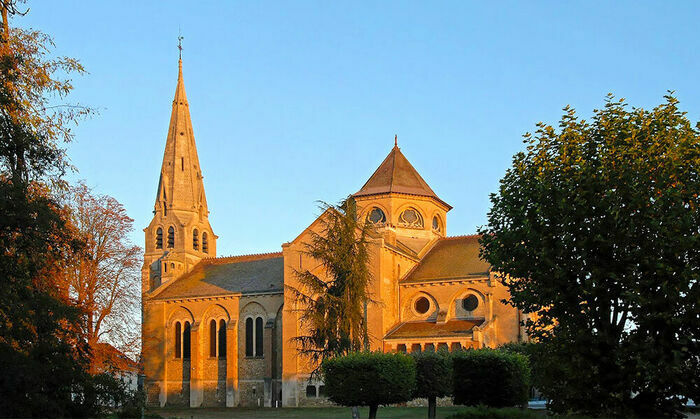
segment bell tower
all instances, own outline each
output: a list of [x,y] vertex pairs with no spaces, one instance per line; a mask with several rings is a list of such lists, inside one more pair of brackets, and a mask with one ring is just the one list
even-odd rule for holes
[[145,231],[145,244],[144,265],[142,271],[142,292],[147,293],[191,270],[201,259],[216,256],[216,237],[208,220],[208,211],[201,169],[199,162],[182,73],[182,61],[180,57],[177,85],[173,102],[169,126],[154,206],[154,217]]

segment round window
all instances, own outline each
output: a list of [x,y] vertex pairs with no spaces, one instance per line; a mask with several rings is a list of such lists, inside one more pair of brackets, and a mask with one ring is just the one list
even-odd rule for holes
[[478,298],[474,295],[472,294],[462,300],[462,306],[464,310],[469,311],[473,311],[477,308],[479,303]]
[[384,212],[380,209],[375,207],[371,211],[368,216],[369,221],[374,224],[378,224],[383,223],[387,220],[386,219]]
[[428,299],[425,297],[419,297],[415,302],[414,307],[416,312],[420,314],[424,314],[427,313],[430,307],[430,303]]

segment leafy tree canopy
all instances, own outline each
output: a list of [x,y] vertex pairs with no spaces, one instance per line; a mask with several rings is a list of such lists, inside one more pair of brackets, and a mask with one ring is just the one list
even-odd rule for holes
[[534,134],[525,134],[526,151],[516,154],[492,199],[487,225],[481,229],[483,255],[510,290],[512,304],[531,314],[527,329],[531,337],[544,343],[552,361],[545,366],[547,381],[541,389],[556,411],[572,410],[594,414],[624,415],[635,411],[650,415],[667,414],[678,408],[686,396],[697,398],[700,376],[700,286],[698,282],[700,266],[700,130],[678,108],[678,101],[671,95],[653,110],[631,108],[610,94],[603,109],[595,110],[591,121],[581,119],[567,106],[557,129],[540,122]]

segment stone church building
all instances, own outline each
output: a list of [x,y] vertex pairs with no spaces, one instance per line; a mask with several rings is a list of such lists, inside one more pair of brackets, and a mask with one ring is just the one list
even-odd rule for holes
[[[145,253],[142,274],[143,325],[143,358],[148,405],[223,406],[295,406],[323,403],[323,383],[309,380],[309,367],[291,339],[300,334],[296,302],[284,285],[297,286],[295,270],[308,270],[322,277],[318,264],[302,252],[313,231],[320,231],[320,218],[275,252],[231,257],[216,257],[217,236],[211,225],[180,62],[178,77],[151,224],[145,230]],[[369,304],[367,317],[372,350],[411,352],[427,350],[488,347],[523,339],[524,333],[519,324],[522,315],[515,309],[500,302],[509,295],[479,256],[478,235],[448,236],[447,214],[451,207],[434,192],[395,144],[381,164],[354,196],[361,214],[377,227],[369,243],[372,298],[381,304]]]

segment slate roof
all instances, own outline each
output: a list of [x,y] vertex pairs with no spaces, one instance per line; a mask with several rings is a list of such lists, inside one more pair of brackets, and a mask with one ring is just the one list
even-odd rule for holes
[[403,279],[401,283],[416,283],[439,280],[475,277],[480,277],[488,275],[490,265],[479,258],[479,235],[448,237],[439,239],[422,259]]
[[352,196],[356,197],[390,193],[399,193],[431,197],[437,200],[449,208],[451,208],[448,204],[441,200],[429,186],[401,152],[397,145],[394,147],[389,154],[359,191]]
[[471,336],[473,327],[483,324],[484,319],[476,319],[474,320],[451,320],[444,323],[437,323],[429,321],[422,321],[406,322],[401,324],[386,335],[385,339],[398,339],[421,338],[432,337],[430,338],[458,337]]
[[284,265],[282,252],[273,253],[205,259],[194,267],[192,271],[177,279],[154,299],[170,299],[228,295],[238,293],[283,292]]

